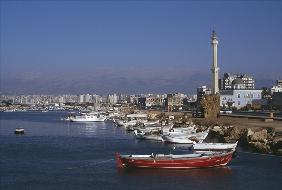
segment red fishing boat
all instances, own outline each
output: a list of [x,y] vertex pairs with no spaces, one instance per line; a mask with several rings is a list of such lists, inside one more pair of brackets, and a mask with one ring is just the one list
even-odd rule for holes
[[121,155],[118,153],[116,153],[117,166],[120,168],[161,168],[182,169],[197,168],[212,167],[225,166],[231,161],[232,157],[234,151],[230,151],[228,152],[195,152],[191,154],[174,155],[172,154],[166,155],[162,154],[142,155]]

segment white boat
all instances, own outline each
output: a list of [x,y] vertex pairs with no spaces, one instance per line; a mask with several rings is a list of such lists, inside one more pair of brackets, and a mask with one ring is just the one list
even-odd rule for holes
[[179,135],[163,135],[162,137],[164,142],[172,143],[187,144],[194,144],[198,142],[203,142],[203,140],[207,137],[208,133],[208,131],[206,131],[204,132],[188,134],[186,133]]
[[155,134],[146,133],[142,131],[136,130],[134,130],[134,133],[137,139],[152,140],[162,141],[162,139],[161,135]]
[[147,114],[129,114],[126,116],[126,120],[123,122],[122,126],[123,126],[127,129],[129,127],[134,126],[138,123],[142,123],[147,122],[147,118],[148,118]]
[[146,126],[156,125],[160,125],[160,124],[159,120],[155,120],[157,121],[147,121],[143,122],[144,126],[145,126],[148,127]]
[[196,133],[196,129],[193,125],[193,127],[185,127],[175,128],[173,127],[169,129],[170,130],[163,133],[171,136],[177,136],[181,135],[188,134]]
[[103,122],[107,119],[106,118],[105,116],[100,114],[97,112],[93,112],[89,113],[80,113],[82,114],[77,116],[71,117],[69,119],[70,121],[75,122]]
[[14,133],[17,134],[24,134],[24,128],[16,128]]
[[231,150],[235,150],[237,146],[238,142],[238,141],[235,143],[198,143],[194,144],[192,148],[194,149],[192,150],[197,150],[204,151],[209,150],[214,151]]

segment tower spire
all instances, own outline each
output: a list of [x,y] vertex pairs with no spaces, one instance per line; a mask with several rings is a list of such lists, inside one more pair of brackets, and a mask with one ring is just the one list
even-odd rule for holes
[[212,74],[212,94],[215,94],[219,93],[218,81],[219,75],[218,77],[219,69],[217,61],[217,47],[218,43],[217,36],[215,30],[212,31],[211,43],[213,51],[213,58],[211,70]]

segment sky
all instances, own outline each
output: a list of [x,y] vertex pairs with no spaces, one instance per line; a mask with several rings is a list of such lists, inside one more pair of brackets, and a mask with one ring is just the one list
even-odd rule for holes
[[92,93],[100,94],[121,93],[135,94],[140,93],[171,93],[175,92],[190,93],[195,93],[197,87],[204,85],[211,85],[211,69],[212,58],[211,35],[213,28],[216,32],[219,40],[218,53],[218,64],[220,68],[220,77],[226,72],[233,73],[245,73],[254,77],[257,88],[274,85],[276,79],[282,79],[282,1],[276,1],[144,1],[89,1],[85,0],[59,1],[44,0],[36,1],[15,1],[1,0],[0,44],[1,92],[19,94],[56,94],[69,93],[73,94]]

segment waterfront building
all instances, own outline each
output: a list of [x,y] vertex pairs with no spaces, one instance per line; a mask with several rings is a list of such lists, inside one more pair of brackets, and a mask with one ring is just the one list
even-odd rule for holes
[[212,94],[218,94],[219,92],[219,69],[217,61],[217,52],[218,40],[215,31],[213,30],[212,34],[211,41],[213,52],[213,57],[211,70],[212,74]]
[[[255,89],[255,82],[252,76],[249,76],[245,74],[238,74],[224,73],[223,80],[222,78],[221,85],[221,90],[225,90],[240,89]],[[239,87],[238,85],[239,83]]]
[[258,102],[262,100],[262,95],[261,97],[262,90],[255,90],[239,89],[235,89],[233,90],[224,90],[220,91],[220,106],[224,108],[230,108],[234,107],[238,109],[242,108],[248,105],[251,105],[258,104]]

